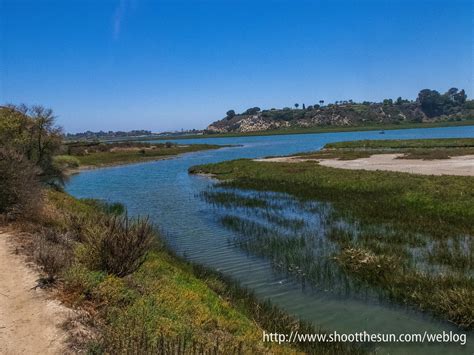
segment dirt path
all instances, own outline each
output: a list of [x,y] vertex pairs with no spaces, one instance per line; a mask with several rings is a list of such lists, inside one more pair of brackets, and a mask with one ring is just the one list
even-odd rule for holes
[[32,268],[27,265],[24,257],[16,254],[15,249],[11,241],[11,235],[5,232],[0,231],[0,354],[63,354],[67,336],[65,331],[60,328],[71,312],[56,301],[48,299],[48,292],[40,289],[32,289],[37,285],[36,281],[39,277],[38,273]]
[[280,157],[264,159],[257,159],[260,161],[297,163],[304,161],[318,161],[320,165],[343,169],[382,170],[413,173],[427,175],[449,175],[474,176],[474,155],[456,156],[449,159],[428,160],[414,159],[396,159],[404,154],[376,154],[366,158],[362,158],[351,160],[325,159],[308,159],[303,156],[285,157]]

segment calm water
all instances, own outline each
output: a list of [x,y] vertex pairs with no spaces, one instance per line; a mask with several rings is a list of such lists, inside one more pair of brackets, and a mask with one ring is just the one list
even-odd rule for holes
[[[405,333],[434,332],[456,330],[448,324],[433,320],[428,316],[376,300],[333,291],[330,287],[314,289],[308,287],[302,288],[301,283],[292,276],[275,268],[267,259],[247,253],[233,243],[238,236],[219,222],[220,211],[200,197],[201,193],[209,189],[215,182],[207,178],[189,175],[186,170],[192,165],[216,162],[240,158],[254,158],[272,155],[283,155],[319,149],[329,142],[366,139],[389,139],[474,137],[474,126],[388,131],[382,136],[378,131],[276,136],[199,139],[176,141],[185,144],[202,143],[240,145],[216,150],[186,154],[174,159],[86,171],[72,177],[67,187],[68,192],[77,197],[89,197],[121,202],[126,205],[131,215],[148,215],[159,225],[171,246],[179,253],[194,261],[214,268],[239,280],[243,286],[251,288],[261,298],[268,298],[292,314],[312,322],[317,326],[330,331],[348,332],[365,331],[379,333]],[[471,333],[467,346],[417,345],[413,344],[401,346],[385,344],[376,349],[381,353],[419,353],[444,354],[448,352],[474,354],[474,341]]]

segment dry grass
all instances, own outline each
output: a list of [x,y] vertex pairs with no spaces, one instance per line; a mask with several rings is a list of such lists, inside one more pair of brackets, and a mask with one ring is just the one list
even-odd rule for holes
[[129,220],[127,216],[105,215],[100,217],[97,222],[90,226],[86,232],[86,241],[87,257],[90,263],[97,269],[122,277],[135,272],[143,263],[147,253],[151,248],[154,238],[153,226],[149,223],[148,219]]

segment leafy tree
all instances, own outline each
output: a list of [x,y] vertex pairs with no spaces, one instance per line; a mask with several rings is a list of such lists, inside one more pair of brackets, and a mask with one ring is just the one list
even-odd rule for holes
[[320,100],[319,103],[321,106],[324,104],[324,100]]
[[226,112],[226,115],[227,119],[233,119],[231,118],[235,117],[236,114],[234,110],[230,110]]
[[459,104],[464,104],[466,102],[467,98],[467,96],[464,89],[462,89],[462,90],[455,94],[453,99],[454,99],[455,102]]
[[258,107],[255,107],[247,109],[244,113],[246,115],[254,115],[261,111],[262,110]]
[[417,100],[419,103],[423,112],[429,117],[433,117],[441,115],[443,112],[442,105],[443,107],[443,99],[439,92],[435,90],[424,89],[419,92]]
[[8,105],[10,106],[0,108],[0,137],[1,145],[13,150],[24,156],[35,166],[39,168],[39,176],[42,182],[55,186],[63,185],[65,177],[60,168],[54,162],[54,155],[58,153],[62,144],[62,129],[55,124],[55,117],[51,109],[47,109],[41,106],[34,106],[18,105],[20,106]]
[[294,105],[296,109],[300,106],[298,105],[300,104],[296,103]]
[[474,109],[474,100],[467,100],[464,105],[464,108],[469,109]]
[[302,107],[303,108],[301,109],[306,110],[305,104],[303,102]]

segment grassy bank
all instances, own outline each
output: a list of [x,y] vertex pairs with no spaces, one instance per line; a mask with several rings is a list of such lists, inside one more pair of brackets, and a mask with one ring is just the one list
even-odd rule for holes
[[83,144],[69,145],[67,154],[57,156],[55,161],[59,164],[73,169],[91,167],[99,167],[134,163],[164,159],[175,156],[180,154],[212,149],[217,149],[223,147],[218,145],[203,144],[179,145],[170,143],[156,144],[123,142],[125,143],[105,144],[96,143],[94,144]]
[[[33,220],[29,220],[21,229],[32,231],[29,243],[30,254],[42,266],[45,276],[41,284],[45,287],[60,287],[62,301],[71,307],[86,310],[91,317],[88,321],[96,331],[96,335],[87,341],[87,350],[97,353],[149,352],[174,351],[187,347],[189,353],[195,352],[244,353],[295,353],[299,351],[323,353],[362,353],[361,349],[341,344],[300,343],[289,346],[262,342],[262,331],[289,333],[294,330],[311,333],[316,331],[313,327],[290,316],[267,302],[258,301],[251,292],[241,288],[233,281],[215,272],[186,262],[169,252],[146,221],[130,220],[123,226],[124,216],[120,217],[121,209],[119,205],[109,205],[92,200],[77,200],[63,193],[48,190],[43,211]],[[143,245],[139,239],[146,240],[149,236],[153,236],[145,254],[137,259],[133,250],[140,250]]]
[[[312,199],[329,203],[334,209],[332,213],[321,215],[327,230],[325,237],[334,245],[325,257],[329,261],[323,265],[338,268],[350,278],[378,290],[386,298],[422,310],[430,312],[463,328],[472,329],[474,322],[474,286],[472,279],[474,244],[472,240],[474,233],[474,198],[473,179],[469,177],[441,176],[425,176],[381,171],[345,170],[321,166],[314,162],[288,163],[258,162],[246,159],[190,168],[190,172],[212,174],[223,181],[222,187],[263,191],[267,190],[289,193],[303,200]],[[290,268],[301,270],[305,274],[321,274],[321,258],[316,258],[304,248],[312,242],[306,238],[288,239],[269,232],[253,222],[247,222],[238,218],[223,218],[224,225],[248,235],[259,234],[244,245],[259,254],[275,258],[281,264],[291,259]],[[216,203],[227,198],[220,194]],[[237,201],[235,197],[229,196],[229,200]]]

